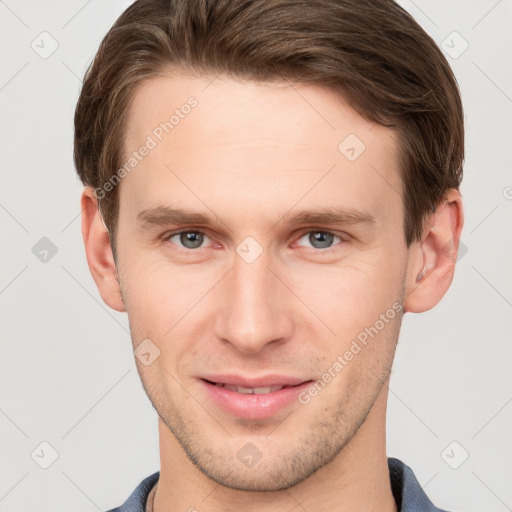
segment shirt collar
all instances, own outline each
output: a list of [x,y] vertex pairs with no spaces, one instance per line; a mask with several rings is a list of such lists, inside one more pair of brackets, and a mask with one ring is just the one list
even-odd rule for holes
[[[388,464],[392,490],[397,506],[398,512],[447,512],[434,506],[421,487],[411,468],[398,459],[394,458],[388,458]],[[143,480],[136,488],[123,505],[107,512],[144,512],[147,499],[152,488],[159,478],[160,472],[156,472]]]

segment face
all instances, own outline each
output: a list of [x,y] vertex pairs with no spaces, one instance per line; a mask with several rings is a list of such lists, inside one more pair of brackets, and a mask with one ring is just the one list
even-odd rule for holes
[[[398,336],[409,252],[405,246],[397,142],[392,131],[367,121],[329,91],[310,85],[237,82],[226,78],[208,79],[167,76],[149,81],[135,94],[127,124],[126,161],[137,151],[137,162],[121,183],[117,246],[119,279],[135,349],[143,340],[148,364],[136,361],[143,385],[157,413],[198,468],[217,483],[237,489],[268,491],[285,488],[304,480],[338,455],[365,421],[388,378]],[[226,388],[213,383],[233,384]]]

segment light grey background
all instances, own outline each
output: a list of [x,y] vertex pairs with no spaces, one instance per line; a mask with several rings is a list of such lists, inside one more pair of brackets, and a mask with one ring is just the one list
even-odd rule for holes
[[[134,363],[126,315],[110,310],[102,301],[87,267],[80,231],[80,185],[72,163],[73,115],[82,76],[104,34],[130,1],[80,0],[0,0],[0,146],[0,218],[2,233],[0,269],[0,313],[2,322],[0,427],[2,439],[0,486],[0,510],[12,512],[57,512],[106,510],[121,504],[143,478],[159,469],[157,416],[143,390]],[[449,510],[500,512],[512,509],[511,456],[512,279],[510,270],[512,199],[511,151],[512,129],[511,28],[512,0],[489,1],[403,0],[402,4],[446,51],[461,87],[465,107],[467,155],[462,189],[466,217],[462,240],[467,251],[458,262],[453,286],[440,304],[427,314],[405,316],[390,388],[387,434],[389,455],[399,457],[410,465],[435,504]],[[31,250],[42,237],[48,237],[58,250],[43,263]],[[39,466],[51,462],[52,449],[41,442],[49,443],[59,456],[47,470]],[[53,39],[59,47],[45,59],[39,55],[52,49]],[[467,40],[469,47],[458,57]]]

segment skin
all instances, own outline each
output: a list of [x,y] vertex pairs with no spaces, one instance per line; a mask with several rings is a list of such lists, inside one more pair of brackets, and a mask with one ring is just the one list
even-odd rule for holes
[[[126,155],[140,147],[155,128],[192,95],[199,103],[121,182],[116,266],[92,187],[84,188],[82,229],[88,263],[103,300],[114,310],[128,312],[133,348],[149,337],[161,353],[149,367],[136,360],[142,383],[159,416],[161,473],[154,500],[154,511],[197,509],[201,511],[253,510],[388,511],[398,510],[391,492],[385,445],[386,406],[389,378],[402,318],[399,313],[306,405],[295,403],[266,420],[244,420],[226,413],[209,400],[197,378],[208,373],[233,373],[255,376],[278,373],[316,380],[349,348],[356,337],[397,303],[407,312],[424,312],[440,301],[452,282],[457,242],[464,222],[459,191],[448,190],[445,201],[426,221],[422,239],[407,248],[403,228],[404,215],[396,133],[362,118],[336,95],[320,87],[305,84],[240,82],[224,77],[211,78],[170,75],[148,81],[134,96],[127,125]],[[374,216],[374,222],[292,225],[282,216],[302,210],[322,210],[328,207],[364,211]],[[136,218],[143,211],[164,204],[214,216],[217,224],[142,225]],[[351,132],[364,142],[366,150],[352,163],[337,149],[341,141]],[[250,235],[264,251],[249,264],[235,250]],[[263,454],[257,464],[248,469],[236,454],[249,441]],[[205,234],[200,248],[187,248],[180,237],[168,235],[181,229]],[[310,234],[318,231],[333,234],[322,247]],[[451,258],[445,247],[453,241]]]

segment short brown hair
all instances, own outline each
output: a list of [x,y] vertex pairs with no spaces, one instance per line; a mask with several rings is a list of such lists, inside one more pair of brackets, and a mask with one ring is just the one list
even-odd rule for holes
[[[82,184],[97,188],[108,182],[121,166],[128,108],[138,86],[172,68],[196,75],[227,74],[230,78],[263,82],[286,80],[323,86],[340,94],[364,118],[395,130],[399,141],[404,209],[404,232],[407,245],[420,238],[426,216],[442,201],[447,190],[460,187],[464,154],[464,133],[462,104],[456,80],[443,54],[431,38],[407,12],[392,0],[136,0],[119,18],[104,38],[92,63],[87,71],[75,113],[74,160]],[[118,186],[114,188],[100,200],[100,210],[109,233],[115,257],[115,237],[118,212]]]

